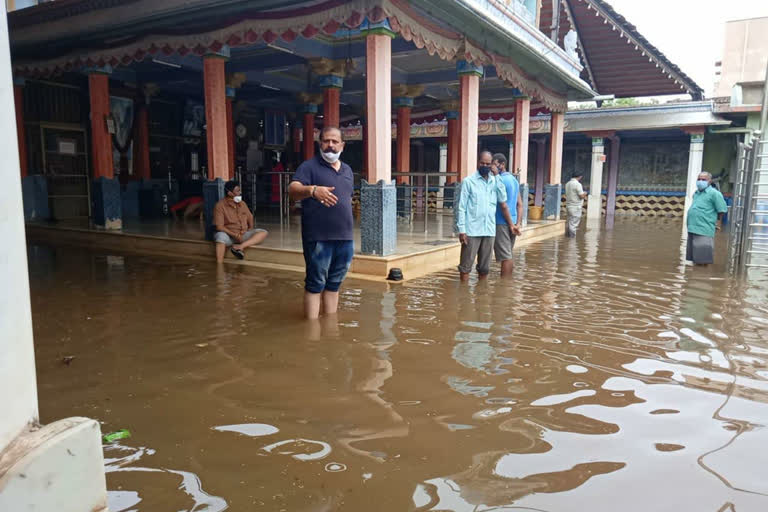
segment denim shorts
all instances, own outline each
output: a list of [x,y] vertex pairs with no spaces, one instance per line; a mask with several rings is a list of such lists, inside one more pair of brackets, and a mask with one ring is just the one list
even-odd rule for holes
[[324,291],[337,292],[341,285],[351,264],[354,253],[354,241],[334,241],[303,242],[304,256],[306,268],[305,290],[311,293],[320,293]]
[[[227,233],[219,231],[214,234],[214,242],[224,244],[228,247],[230,247],[235,243],[232,239]],[[257,228],[244,232],[242,239],[244,242],[259,232],[264,232],[267,230]]]

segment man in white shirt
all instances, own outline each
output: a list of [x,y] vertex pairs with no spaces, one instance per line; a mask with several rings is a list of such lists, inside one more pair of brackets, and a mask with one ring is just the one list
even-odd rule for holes
[[576,171],[572,176],[571,180],[566,184],[565,189],[567,220],[566,236],[571,237],[575,237],[582,217],[583,202],[587,195],[584,191],[581,182],[584,174],[580,171]]

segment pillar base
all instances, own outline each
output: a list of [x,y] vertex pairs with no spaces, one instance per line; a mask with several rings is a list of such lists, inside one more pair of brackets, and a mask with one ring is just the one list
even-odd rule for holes
[[544,210],[543,214],[545,219],[550,219],[558,220],[560,217],[562,189],[561,184],[550,184],[545,185]]
[[397,217],[410,218],[412,211],[412,205],[413,201],[411,185],[403,184],[401,185],[396,185],[397,209]]
[[205,230],[205,234],[206,240],[212,241],[217,228],[213,224],[213,215],[215,206],[219,201],[225,197],[225,192],[224,187],[225,183],[221,178],[217,178],[211,181],[206,181],[203,185],[204,214]]
[[602,196],[596,196],[588,195],[587,200],[587,214],[586,218],[590,220],[599,220],[601,216],[602,206]]
[[397,214],[396,210],[397,190],[394,182],[386,183],[382,180],[373,185],[362,179],[360,192],[361,202],[361,252],[368,255],[387,256],[395,253],[397,245]]
[[520,196],[523,204],[522,213],[522,225],[526,227],[528,220],[528,204],[529,190],[529,186],[526,182],[526,184],[520,184]]
[[13,442],[0,458],[0,510],[14,511],[29,510],[54,510],[62,512],[79,512],[84,511],[107,512],[107,497],[101,435],[99,423],[94,420],[85,418],[69,418],[46,425],[38,429],[25,431]]
[[117,178],[111,178],[102,177],[95,179],[92,185],[92,214],[93,222],[96,227],[111,230],[118,230],[122,229],[122,210],[121,187]]
[[22,178],[22,192],[24,211],[24,218],[26,222],[41,220],[45,220],[50,218],[48,199],[47,181],[43,175],[30,175]]

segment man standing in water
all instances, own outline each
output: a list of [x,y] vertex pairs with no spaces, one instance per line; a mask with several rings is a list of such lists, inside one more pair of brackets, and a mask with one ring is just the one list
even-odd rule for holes
[[567,219],[566,236],[571,237],[575,237],[578,230],[582,215],[583,205],[583,201],[587,195],[584,191],[581,182],[584,174],[580,171],[575,171],[571,178],[565,187],[566,207]]
[[501,204],[497,204],[496,215],[496,234],[494,246],[495,260],[501,264],[501,276],[505,277],[512,274],[513,268],[512,252],[515,244],[516,238],[522,231],[523,205],[520,193],[520,186],[516,177],[506,170],[507,159],[502,153],[493,154],[493,172],[504,185],[507,197],[506,203],[511,219],[514,224],[511,230],[505,219]]
[[318,319],[322,307],[325,315],[336,314],[338,307],[339,289],[351,264],[354,253],[352,199],[354,182],[351,167],[339,160],[344,147],[341,130],[335,127],[325,127],[320,133],[320,154],[300,165],[296,171],[289,186],[289,195],[294,201],[302,200],[302,239],[306,269],[304,304],[304,311],[306,319]]
[[712,186],[712,175],[707,172],[701,172],[696,183],[697,190],[694,194],[692,203],[687,213],[687,227],[688,233],[687,242],[686,259],[697,265],[713,264],[714,238],[716,230],[720,230],[723,216],[727,211],[727,206],[722,194]]
[[459,268],[461,280],[467,281],[473,264],[477,261],[476,267],[479,279],[485,279],[490,271],[491,254],[496,234],[496,208],[498,204],[511,235],[515,234],[514,230],[515,223],[512,221],[507,203],[507,196],[505,187],[501,180],[491,174],[492,167],[492,154],[488,151],[481,151],[477,172],[461,182],[457,222],[457,228],[462,246]]

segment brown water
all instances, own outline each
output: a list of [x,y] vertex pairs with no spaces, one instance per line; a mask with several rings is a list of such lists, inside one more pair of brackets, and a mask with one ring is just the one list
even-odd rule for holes
[[624,221],[610,231],[582,233],[578,239],[548,241],[518,250],[514,280],[459,284],[453,270],[393,287],[349,281],[344,289],[340,319],[310,326],[299,319],[302,279],[292,274],[274,275],[258,269],[136,256],[112,256],[69,249],[31,248],[30,265],[42,421],[80,414],[101,420],[104,433],[127,427],[133,437],[105,447],[111,512],[242,511],[438,511],[535,510],[554,511],[768,511],[768,279],[745,283],[729,279],[721,265],[706,270],[682,265],[679,222]]

